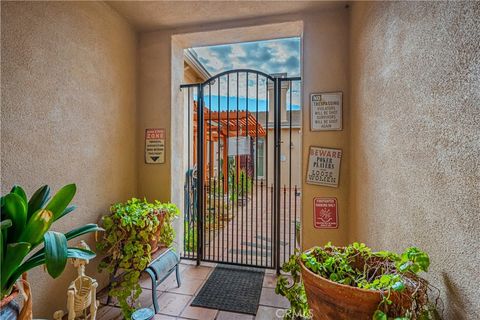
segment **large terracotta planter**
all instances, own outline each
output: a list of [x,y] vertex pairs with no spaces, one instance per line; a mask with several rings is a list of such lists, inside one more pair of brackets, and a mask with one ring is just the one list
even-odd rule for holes
[[371,320],[373,315],[379,304],[382,298],[381,293],[377,291],[362,289],[337,283],[324,278],[314,273],[305,267],[300,261],[302,278],[306,292],[308,304],[313,313],[313,320]]
[[19,295],[19,291],[15,286],[12,292],[9,296],[8,296],[1,300],[0,305],[0,319],[5,320],[15,320],[18,318],[19,314],[19,307],[17,303],[13,300]]

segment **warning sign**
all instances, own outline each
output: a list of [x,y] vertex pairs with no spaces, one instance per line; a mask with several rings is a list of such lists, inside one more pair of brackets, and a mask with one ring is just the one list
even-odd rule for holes
[[160,164],[165,162],[165,142],[166,136],[165,129],[153,128],[155,129],[146,129],[145,136],[145,163],[150,164]]
[[334,149],[311,146],[309,152],[308,169],[306,179],[306,183],[332,187],[338,187],[339,179],[341,157],[343,152],[339,149]]
[[342,92],[334,92],[332,93],[325,93],[311,94],[311,130],[314,131],[342,130]]
[[335,198],[316,197],[314,200],[314,227],[318,229],[327,229],[338,228],[338,214],[337,199]]

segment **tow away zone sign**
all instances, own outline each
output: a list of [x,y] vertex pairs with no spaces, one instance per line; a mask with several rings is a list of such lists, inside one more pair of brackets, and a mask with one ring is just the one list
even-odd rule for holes
[[157,128],[146,129],[145,136],[145,163],[150,164],[161,164],[165,162],[165,142],[166,136],[165,129]]

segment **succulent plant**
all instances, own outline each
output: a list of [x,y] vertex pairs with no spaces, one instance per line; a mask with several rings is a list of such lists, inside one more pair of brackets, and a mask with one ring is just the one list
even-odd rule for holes
[[[75,210],[76,206],[68,206],[76,193],[76,184],[70,184],[63,187],[51,198],[50,186],[45,185],[38,189],[28,201],[25,191],[19,186],[14,186],[9,193],[1,197],[0,248],[0,256],[1,266],[0,275],[1,299],[10,294],[15,283],[23,273],[35,267],[45,264],[48,272],[54,279],[63,272],[68,258],[91,259],[95,257],[95,253],[91,251],[67,246],[67,241],[90,232],[102,230],[95,224],[88,224],[65,233],[49,231],[52,224],[56,221]],[[29,255],[35,249],[43,243],[43,246],[33,254]]]

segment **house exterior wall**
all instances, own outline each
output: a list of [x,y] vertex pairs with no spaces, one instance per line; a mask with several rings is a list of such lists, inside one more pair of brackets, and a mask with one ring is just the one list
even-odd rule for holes
[[[302,182],[304,179],[301,166],[302,134],[302,130],[298,128],[292,128],[291,143],[292,143],[291,154],[288,147],[290,143],[290,130],[285,128],[281,130],[281,171],[280,184],[282,189],[284,186],[289,187],[289,181],[291,181],[291,185],[293,189],[296,185],[299,190],[302,188]],[[273,166],[274,152],[274,134],[273,130],[269,130],[268,135],[268,183],[273,185],[274,177],[274,170]],[[291,163],[291,180],[289,176],[290,168],[290,161]],[[264,158],[264,164],[266,161],[266,155]],[[266,171],[266,166],[264,166],[264,167]]]
[[[103,2],[1,2],[1,42],[2,54],[1,75],[1,193],[8,193],[13,184],[23,185],[30,196],[41,185],[48,184],[55,190],[68,183],[75,182],[77,186],[77,194],[73,201],[78,207],[76,211],[53,225],[52,229],[64,232],[84,224],[97,222],[114,202],[123,201],[136,194],[136,172],[135,141],[136,113],[135,107],[136,65],[136,37],[131,27],[114,11]],[[69,284],[76,276],[76,269],[67,263],[65,271],[58,279],[52,279],[40,266],[29,273],[29,280],[32,285],[34,318],[51,319],[54,311],[61,309],[66,310],[66,291]],[[106,274],[97,274],[97,267],[100,259],[96,258],[87,267],[86,272],[99,280],[102,288],[106,283]],[[92,234],[84,237],[91,248],[95,248]]]
[[480,290],[475,280],[479,277],[480,247],[480,89],[480,2],[455,2],[433,3],[395,2],[375,3],[353,3],[351,19],[351,140],[350,241],[363,241],[375,248],[401,251],[412,244],[430,253],[431,265],[427,278],[441,290],[445,310],[444,319],[480,319]]

